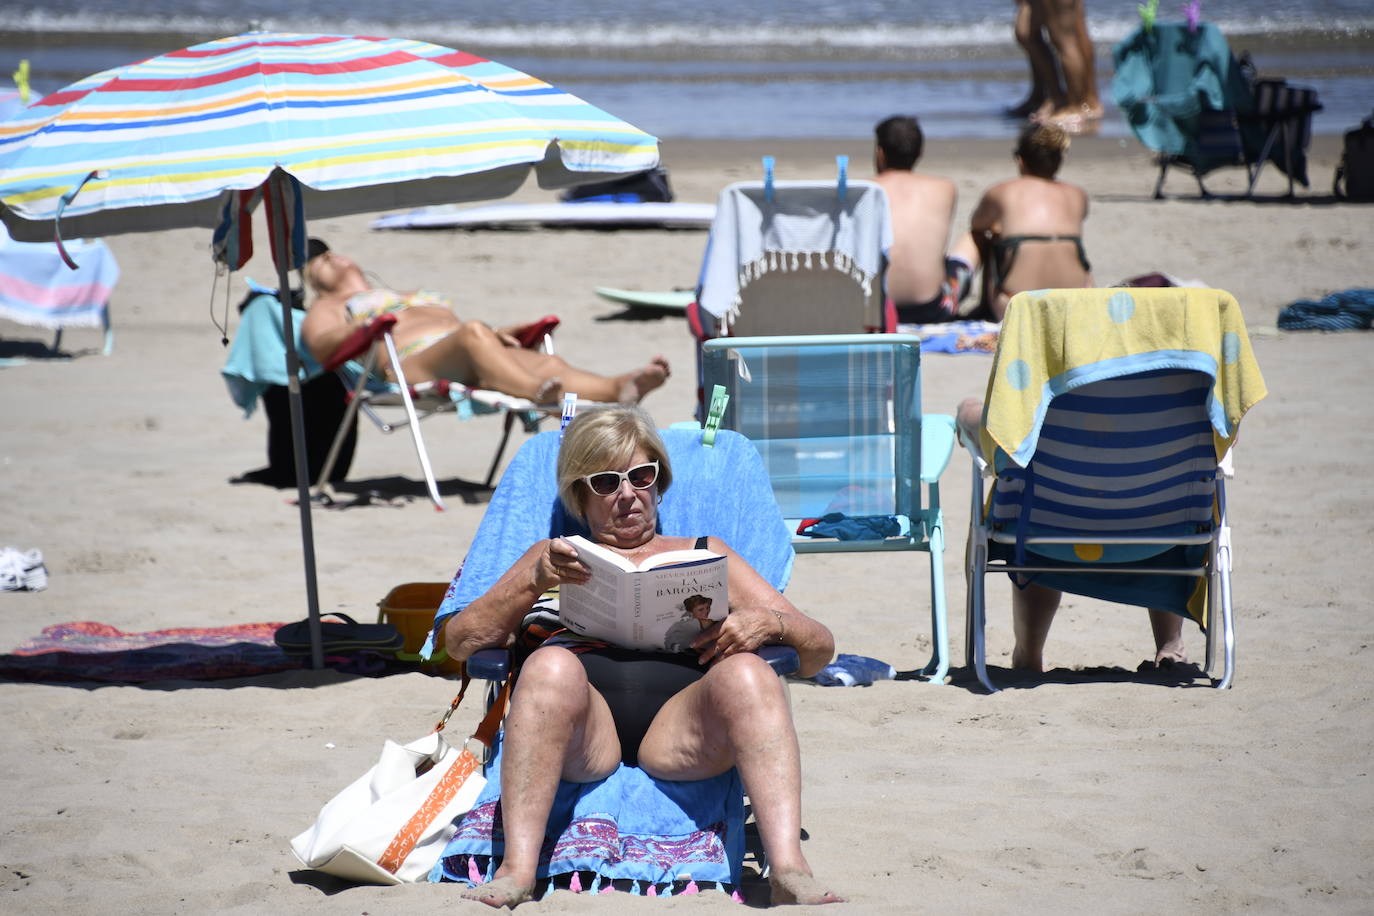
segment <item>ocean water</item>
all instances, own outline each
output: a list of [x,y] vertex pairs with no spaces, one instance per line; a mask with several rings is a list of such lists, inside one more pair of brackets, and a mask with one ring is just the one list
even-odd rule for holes
[[[1000,112],[1023,97],[1027,84],[1026,60],[1011,35],[1011,0],[816,0],[808,3],[713,0],[507,0],[501,3],[412,0],[399,4],[338,0],[328,5],[333,17],[323,22],[319,12],[283,12],[280,0],[47,0],[39,4],[0,2],[0,74],[27,58],[35,91],[45,94],[93,72],[253,28],[412,37],[482,54],[545,79],[663,138],[868,137],[875,121],[894,113],[917,114],[929,137],[1010,137],[1019,126]],[[1203,15],[1222,29],[1235,52],[1249,51],[1261,75],[1316,88],[1324,106],[1312,123],[1318,134],[1339,134],[1374,111],[1374,0],[1297,0],[1284,4],[1236,0],[1202,0]],[[1108,112],[1098,130],[1105,136],[1130,135],[1110,100],[1111,47],[1139,24],[1135,1],[1087,2],[1089,30],[1096,47],[1097,77]],[[1183,18],[1180,0],[1162,0],[1160,20]]]

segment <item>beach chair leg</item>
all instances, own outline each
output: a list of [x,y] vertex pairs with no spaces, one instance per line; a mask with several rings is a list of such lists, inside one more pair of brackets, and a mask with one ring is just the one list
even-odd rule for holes
[[1154,199],[1164,199],[1163,189],[1168,165],[1167,159],[1161,157],[1160,162],[1160,168],[1153,194]]
[[361,395],[366,383],[366,372],[359,376],[356,387],[346,406],[345,412],[315,484],[312,500],[318,500],[325,495],[329,485],[330,476],[339,456],[344,440],[362,402]]
[[972,551],[966,618],[966,650],[979,681],[989,693],[996,693],[999,689],[992,683],[986,668],[985,630],[986,598],[985,590],[987,553],[985,545],[979,544]]
[[[1235,641],[1231,589],[1231,548],[1229,526],[1222,525],[1218,544],[1214,577],[1217,581],[1218,603],[1220,608],[1222,651],[1222,676],[1215,686],[1219,689],[1224,689],[1230,686],[1234,673],[1234,661]],[[1209,622],[1209,630],[1214,628]]]
[[388,333],[383,338],[393,372],[396,376],[417,457],[424,475],[429,495],[437,511],[445,511],[445,505],[439,493],[435,477],[425,447],[409,386],[401,368],[401,360],[395,346],[393,336]]
[[929,527],[929,540],[928,545],[930,565],[932,656],[920,673],[932,684],[943,685],[949,668],[949,648],[947,614],[943,573],[944,542],[942,516],[939,509],[933,511],[933,522]]

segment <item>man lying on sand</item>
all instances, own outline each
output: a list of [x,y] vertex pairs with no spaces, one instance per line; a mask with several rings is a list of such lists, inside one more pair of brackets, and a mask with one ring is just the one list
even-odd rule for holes
[[[610,377],[575,368],[556,356],[522,348],[508,330],[498,331],[478,321],[458,319],[447,300],[429,291],[402,293],[373,286],[355,261],[334,251],[320,239],[311,239],[304,277],[316,295],[301,326],[302,340],[316,360],[324,364],[350,334],[380,314],[396,315],[393,335],[408,383],[446,379],[471,386],[492,389],[544,405],[557,405],[565,390],[591,401],[635,403],[666,381],[670,367],[661,355],[637,370]],[[380,369],[395,380],[387,355],[382,354]]]

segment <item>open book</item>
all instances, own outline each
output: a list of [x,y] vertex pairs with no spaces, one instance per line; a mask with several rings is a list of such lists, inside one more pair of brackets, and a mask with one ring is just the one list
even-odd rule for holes
[[587,584],[560,586],[559,613],[562,623],[575,633],[627,648],[651,651],[689,651],[691,642],[713,622],[723,619],[728,613],[726,557],[709,550],[693,549],[670,551],[651,557],[638,567],[613,551],[577,535],[567,538],[592,573]]

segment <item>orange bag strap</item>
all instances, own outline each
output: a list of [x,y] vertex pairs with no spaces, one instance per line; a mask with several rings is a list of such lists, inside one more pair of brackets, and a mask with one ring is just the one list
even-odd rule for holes
[[[512,678],[508,677],[503,683],[494,702],[471,737],[490,748],[493,743],[506,709]],[[471,680],[464,664],[460,689],[441,719],[434,727],[433,732],[442,732],[451,716],[461,703]]]

